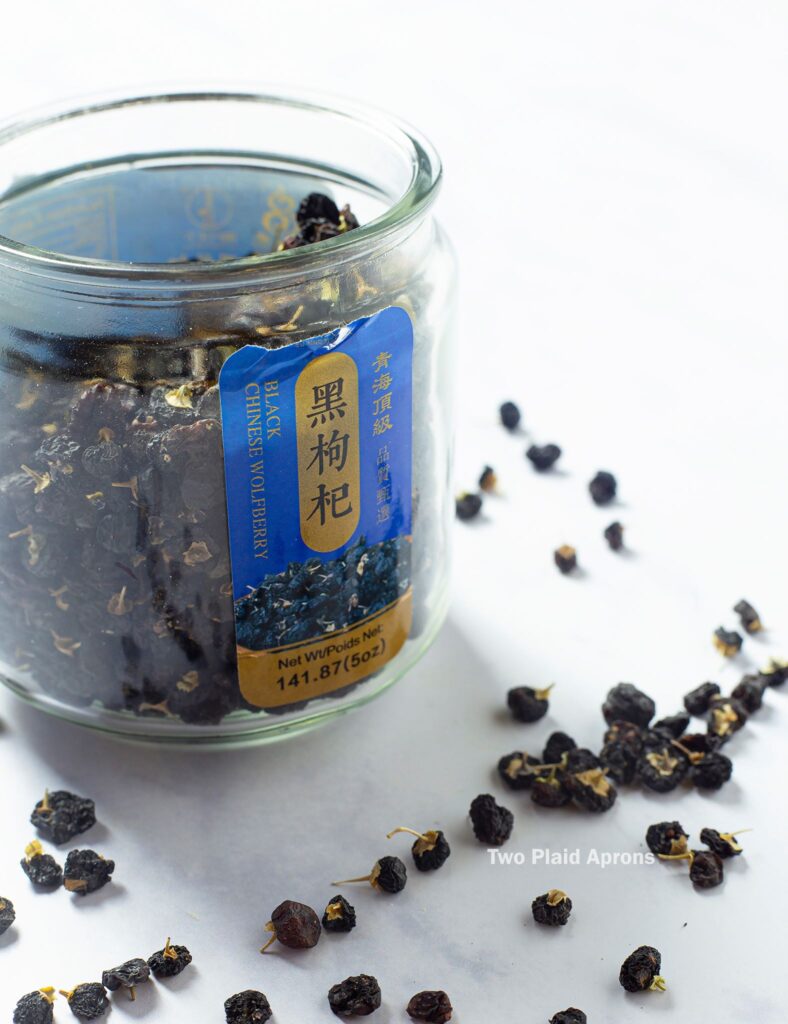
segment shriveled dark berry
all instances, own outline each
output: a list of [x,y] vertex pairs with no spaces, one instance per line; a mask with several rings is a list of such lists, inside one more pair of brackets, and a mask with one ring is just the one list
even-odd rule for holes
[[513,431],[518,427],[521,421],[521,413],[519,408],[514,402],[508,401],[501,405],[499,411],[501,422],[506,429]]
[[272,1017],[272,1011],[268,999],[262,992],[255,990],[245,990],[228,998],[224,1004],[226,1024],[265,1024]]
[[538,773],[530,769],[542,762],[523,751],[516,751],[500,758],[497,768],[500,777],[507,787],[513,790],[525,790],[530,788]]
[[709,733],[686,733],[673,743],[676,748],[687,752],[692,763],[696,763],[705,755],[719,750],[723,743],[719,736]]
[[753,606],[747,601],[742,599],[733,608],[734,612],[739,616],[741,624],[745,631],[749,634],[754,634],[763,630],[763,626],[759,615]]
[[552,926],[563,926],[568,922],[572,909],[572,901],[565,892],[557,889],[552,889],[534,899],[531,906],[533,918],[537,923]]
[[642,750],[644,743],[644,733],[642,728],[634,723],[618,719],[610,724],[604,735],[604,743],[620,742],[637,754]]
[[716,852],[710,851],[692,851],[692,856],[690,864],[690,879],[696,887],[704,889],[718,887],[724,880],[723,860]]
[[117,478],[123,467],[123,448],[109,439],[98,444],[86,447],[82,453],[82,465],[86,473],[98,481],[109,482]]
[[555,731],[548,738],[542,754],[542,763],[547,764],[555,764],[559,762],[564,754],[577,747],[577,745],[573,738],[561,731]]
[[711,828],[702,828],[700,835],[701,842],[721,858],[726,859],[740,855],[743,851],[741,845],[737,842],[736,837],[739,833],[723,833]]
[[772,658],[766,667],[761,670],[760,674],[766,681],[769,686],[782,686],[788,679],[788,661]]
[[712,638],[715,648],[725,657],[732,657],[740,652],[743,642],[743,638],[738,632],[719,627],[714,633]]
[[747,711],[742,703],[734,698],[717,697],[710,702],[708,721],[708,732],[723,739],[727,739],[745,725],[748,717]]
[[547,1024],[587,1024],[587,1017],[584,1012],[576,1008],[569,1008],[555,1014]]
[[335,985],[329,990],[328,997],[329,1006],[335,1015],[345,1017],[370,1015],[381,1006],[381,992],[379,984],[373,976],[363,974],[356,976],[352,976]]
[[678,712],[680,713],[665,717],[652,724],[650,728],[656,732],[661,732],[672,738],[676,739],[683,735],[689,727],[690,721],[690,716],[688,712]]
[[93,983],[81,983],[69,992],[62,992],[66,999],[73,1014],[81,1020],[94,1020],[105,1014],[110,1009],[110,1003],[103,984],[95,982]]
[[43,889],[55,889],[63,884],[63,869],[51,855],[44,853],[39,841],[36,840],[29,844],[25,851],[25,856],[20,862],[22,869],[33,884]]
[[655,714],[656,706],[653,700],[631,683],[619,683],[610,690],[602,707],[602,711],[606,722],[610,725],[619,720],[627,721],[645,729]]
[[46,792],[44,798],[37,803],[31,815],[30,821],[38,830],[43,837],[57,845],[63,844],[92,827],[96,822],[94,801],[65,791]]
[[731,692],[731,697],[740,702],[749,715],[762,708],[764,692],[768,685],[763,676],[759,674],[750,674],[744,676]]
[[377,861],[368,875],[337,881],[331,884],[338,886],[351,883],[368,882],[378,891],[394,894],[398,893],[405,888],[407,881],[407,870],[405,865],[398,857],[390,856],[384,856]]
[[417,869],[423,872],[440,869],[452,853],[444,833],[439,830],[431,830],[421,833],[409,828],[399,827],[388,834],[388,838],[401,832],[417,836],[411,847],[412,856]]
[[638,761],[637,772],[638,777],[643,785],[654,792],[665,793],[674,791],[686,776],[690,768],[690,762],[686,755],[671,744],[665,744],[664,746],[644,751]]
[[546,471],[552,468],[562,454],[561,448],[555,444],[548,444],[543,446],[531,445],[526,452],[526,456],[536,470],[541,471]]
[[11,900],[0,896],[0,935],[4,934],[13,924],[16,918],[15,908]]
[[552,809],[564,806],[572,801],[572,796],[559,773],[552,771],[536,778],[531,788],[530,793],[532,802],[539,806]]
[[63,875],[63,884],[68,891],[85,895],[101,888],[111,880],[115,867],[115,861],[104,858],[92,850],[70,850],[66,860]]
[[150,969],[146,961],[141,958],[133,958],[102,973],[102,984],[108,991],[113,992],[123,988],[130,990],[133,998],[133,991],[136,985],[150,981]]
[[539,720],[547,713],[549,706],[548,696],[552,687],[537,690],[527,686],[519,686],[509,690],[507,696],[507,704],[514,718],[522,723],[531,723]]
[[641,946],[628,956],[623,963],[620,970],[619,981],[622,987],[629,992],[638,992],[648,990],[664,990],[665,986],[664,979],[660,976],[661,966],[661,955],[656,948],[648,946]]
[[565,543],[554,551],[554,562],[562,574],[568,574],[574,570],[577,566],[577,553],[575,548]]
[[646,842],[651,852],[657,855],[679,855],[687,852],[687,841],[689,837],[678,821],[656,823],[648,827],[646,834]]
[[720,688],[718,684],[713,682],[706,682],[701,684],[693,690],[686,694],[684,698],[684,705],[686,709],[691,715],[699,717],[705,715],[713,698],[721,693]]
[[731,778],[733,770],[733,763],[727,756],[718,752],[712,752],[703,756],[701,760],[693,765],[690,772],[690,780],[696,788],[709,790],[718,790]]
[[331,899],[327,905],[322,918],[322,926],[326,931],[334,933],[345,933],[351,931],[356,925],[356,915],[354,907],[341,895],[337,894]]
[[622,549],[624,545],[624,529],[622,524],[618,521],[614,521],[604,529],[604,537],[612,551],[618,551]]
[[567,772],[564,780],[564,784],[571,797],[574,804],[580,808],[595,813],[601,813],[610,809],[615,802],[618,794],[616,789],[606,777],[605,772],[600,768],[594,768],[579,772]]
[[617,491],[617,483],[615,477],[610,473],[606,471],[598,471],[589,484],[589,491],[595,504],[600,505],[605,505],[611,502],[615,498]]
[[479,794],[471,803],[469,812],[475,837],[481,842],[489,846],[500,846],[509,839],[513,828],[514,820],[513,814],[506,808],[498,804],[492,795],[486,794]]
[[296,222],[302,227],[311,221],[323,219],[339,226],[340,211],[334,200],[327,195],[322,193],[315,192],[307,195],[301,202],[296,212]]
[[483,503],[481,495],[473,493],[463,493],[456,498],[456,514],[458,519],[462,521],[468,521],[477,517],[481,511]]
[[439,990],[427,990],[418,993],[411,998],[406,1008],[406,1012],[413,1020],[427,1022],[427,1024],[447,1024],[452,1018],[453,1009],[449,998],[445,991]]
[[495,491],[497,487],[497,476],[493,468],[487,465],[479,476],[479,487],[481,491],[489,493]]
[[54,988],[44,988],[26,994],[17,1002],[12,1019],[14,1024],[52,1024],[54,1017],[53,1003],[56,996]]
[[314,910],[305,904],[287,899],[277,906],[271,914],[271,919],[264,928],[273,934],[260,952],[264,952],[276,939],[286,947],[294,949],[306,949],[314,947],[319,941],[321,934],[321,925],[320,920]]
[[638,759],[638,753],[630,746],[621,740],[614,740],[605,744],[600,753],[600,760],[606,774],[618,784],[627,785],[631,784],[635,778]]
[[153,975],[157,978],[164,978],[175,977],[184,971],[192,962],[192,956],[188,948],[182,945],[172,945],[168,938],[163,949],[154,953],[148,958],[147,963]]
[[567,752],[564,759],[564,770],[568,773],[575,773],[589,771],[601,768],[601,762],[598,756],[590,749],[581,747],[575,747]]

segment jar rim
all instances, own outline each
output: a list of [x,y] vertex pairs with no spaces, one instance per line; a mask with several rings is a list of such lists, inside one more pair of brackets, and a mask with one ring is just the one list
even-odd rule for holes
[[0,122],[0,148],[19,137],[67,120],[127,107],[174,102],[228,101],[258,103],[344,117],[383,135],[409,157],[411,176],[404,193],[378,216],[346,233],[305,246],[211,262],[177,263],[126,262],[73,255],[17,241],[0,233],[0,259],[6,258],[19,268],[86,277],[175,286],[227,285],[230,278],[273,272],[307,272],[315,265],[335,257],[348,258],[378,244],[385,237],[423,215],[434,202],[442,182],[442,165],[434,145],[410,124],[371,105],[304,91],[279,90],[255,91],[246,89],[170,87],[161,91],[123,91],[52,104]]

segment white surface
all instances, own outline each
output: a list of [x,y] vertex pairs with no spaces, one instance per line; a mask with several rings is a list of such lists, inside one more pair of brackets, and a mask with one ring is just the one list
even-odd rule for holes
[[[224,997],[246,986],[267,991],[278,1023],[330,1020],[324,994],[332,983],[361,970],[379,976],[385,997],[378,1023],[402,1021],[408,997],[421,987],[446,987],[460,1024],[538,1024],[569,1004],[584,1007],[592,1024],[652,1019],[783,1022],[788,693],[770,692],[767,706],[733,745],[735,778],[719,796],[623,794],[613,811],[599,818],[533,809],[527,796],[504,795],[518,820],[508,849],[640,850],[648,823],[677,815],[686,827],[755,828],[721,890],[694,893],[681,868],[491,867],[464,819],[469,802],[480,790],[503,794],[490,772],[498,756],[521,745],[538,750],[553,727],[597,747],[601,734],[600,702],[610,684],[631,679],[659,698],[660,714],[675,711],[685,690],[710,677],[729,685],[753,662],[788,649],[785,457],[788,445],[785,273],[788,268],[785,111],[788,13],[782,3],[642,2],[471,4],[168,3],[98,4],[70,1],[6,11],[0,80],[3,109],[107,86],[199,76],[302,84],[365,98],[414,120],[438,144],[448,169],[440,216],[457,244],[463,279],[458,483],[471,486],[484,461],[497,466],[505,495],[487,503],[487,522],[458,530],[455,601],[447,628],[419,668],[378,703],[321,731],[271,748],[208,757],[129,748],[45,719],[1,695],[0,891],[16,901],[19,925],[0,942],[0,1018],[7,1021],[17,996],[39,985],[71,986],[130,956],[150,954],[169,935],[193,948],[196,966],[175,983],[147,986],[135,1004],[117,999],[114,1018],[202,1024],[221,1020]],[[386,852],[408,853],[408,841],[386,843],[385,832],[397,824],[444,827],[453,842],[452,860],[435,876],[416,875],[398,898],[354,891],[360,926],[349,936],[326,936],[312,953],[257,955],[270,909],[286,897],[323,907],[333,878],[360,873]],[[102,824],[88,841],[117,862],[116,882],[94,898],[33,894],[16,864],[28,839],[27,814],[46,785],[95,795]],[[774,631],[723,673],[708,638],[742,595],[758,606]],[[496,404],[509,396],[522,402],[527,430],[565,447],[560,475],[533,474],[521,456],[527,439],[507,436],[495,423]],[[613,556],[599,535],[614,513],[592,507],[584,486],[598,467],[618,474],[631,555]],[[616,984],[620,960],[642,942],[661,947],[669,991],[628,998]],[[508,685],[557,681],[549,719],[520,727],[500,713]],[[552,886],[565,888],[576,902],[572,921],[559,934],[540,930],[528,920],[530,899]],[[551,564],[551,551],[563,541],[577,545],[585,575],[564,580]],[[72,1019],[62,1002],[56,1020]]]

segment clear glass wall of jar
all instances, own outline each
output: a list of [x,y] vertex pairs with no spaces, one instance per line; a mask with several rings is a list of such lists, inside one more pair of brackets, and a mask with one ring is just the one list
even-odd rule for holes
[[[445,617],[449,564],[451,409],[454,320],[453,255],[431,212],[442,172],[430,143],[405,126],[368,111],[291,97],[227,93],[182,93],[105,100],[20,121],[0,131],[0,672],[13,691],[40,708],[88,726],[148,741],[222,744],[264,739],[304,728],[367,701],[403,674],[426,649]],[[407,567],[395,566],[412,599],[412,612],[402,650],[375,671],[315,697],[295,686],[292,698],[267,707],[250,702],[239,687],[234,600],[225,490],[219,374],[227,359],[248,344],[276,351],[373,316],[391,306],[404,310],[412,326],[412,524],[396,551],[408,550]],[[303,248],[281,249],[301,198],[313,192],[330,193],[340,206],[348,202],[362,226]],[[344,548],[343,602],[360,618],[358,586],[367,562],[358,535]],[[283,607],[308,608],[309,583],[290,566],[276,577]],[[294,494],[273,490],[268,501],[297,502]]]

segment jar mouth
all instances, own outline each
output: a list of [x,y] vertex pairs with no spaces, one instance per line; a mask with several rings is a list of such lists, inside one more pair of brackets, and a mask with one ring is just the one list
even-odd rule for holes
[[[354,132],[354,146],[362,145],[366,137],[371,165],[381,166],[386,159],[397,162],[399,179],[394,190],[381,186],[378,193],[385,199],[385,210],[351,231],[305,246],[202,262],[133,262],[76,255],[17,240],[0,233],[0,263],[41,275],[62,274],[152,283],[168,286],[228,284],[228,277],[247,277],[274,272],[308,272],[312,266],[348,260],[381,247],[389,236],[422,217],[436,197],[443,177],[440,159],[432,143],[407,123],[364,104],[298,92],[179,89],[98,97],[47,108],[0,124],[0,203],[9,197],[9,186],[16,186],[20,178],[17,166],[2,168],[6,156],[14,164],[13,147],[28,155],[31,141],[50,133],[62,139],[64,131],[79,132],[89,119],[132,113],[138,126],[148,110],[173,111],[176,107],[211,108],[215,114],[221,104],[241,110],[243,105],[278,115],[331,119],[333,124]],[[374,190],[377,184],[360,174],[356,180]],[[127,156],[130,163],[137,159],[137,150]],[[53,174],[42,169],[41,180]],[[247,148],[251,156],[258,151]],[[28,173],[22,178],[37,177]]]

